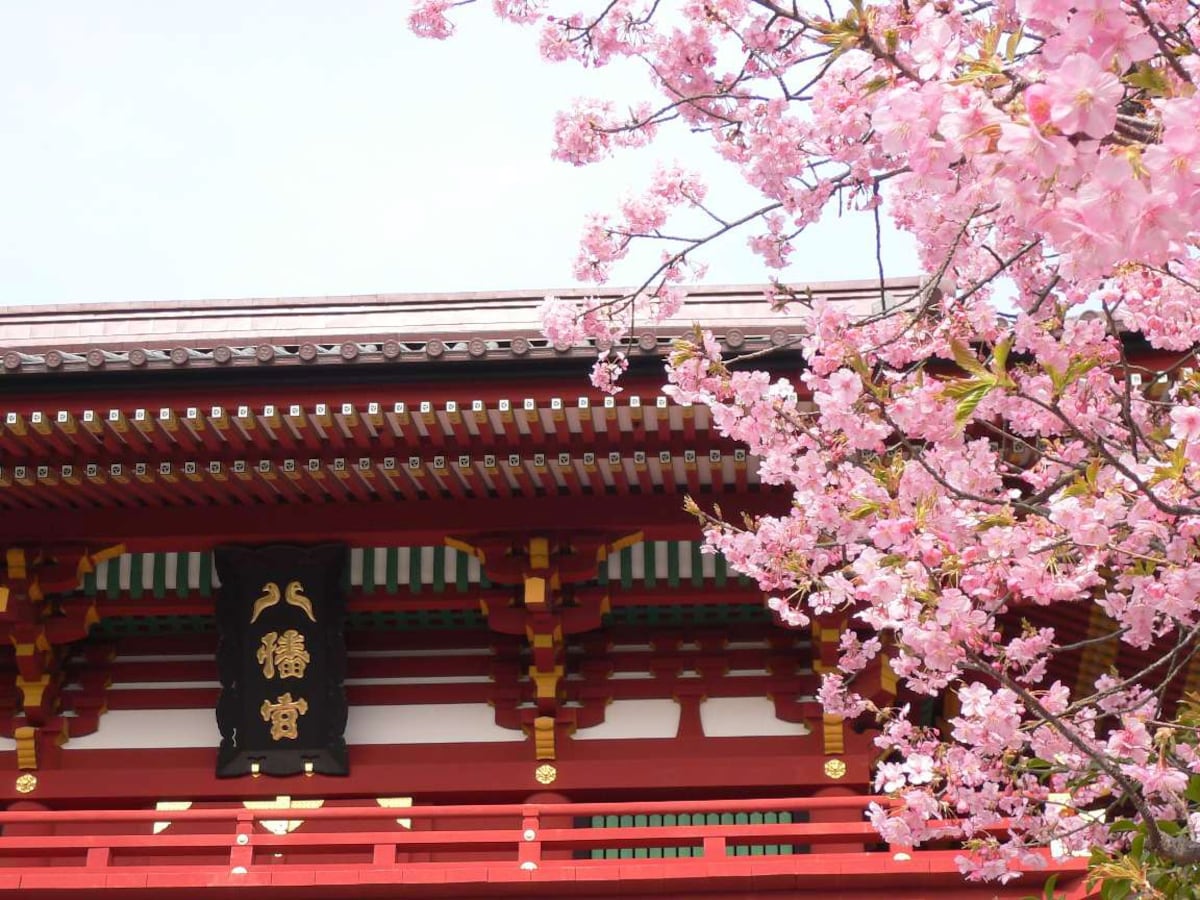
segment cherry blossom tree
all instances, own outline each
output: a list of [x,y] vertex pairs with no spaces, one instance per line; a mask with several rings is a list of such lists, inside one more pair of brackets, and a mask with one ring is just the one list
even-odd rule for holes
[[[783,315],[804,317],[804,371],[796,380],[774,379],[750,360],[726,358],[711,332],[679,341],[667,367],[668,391],[678,403],[706,405],[720,431],[760,458],[762,479],[794,493],[789,514],[734,524],[695,506],[709,544],[771,594],[770,607],[793,626],[836,612],[849,616],[838,673],[825,675],[819,697],[828,713],[874,720],[882,750],[871,817],[887,841],[905,846],[952,838],[963,841],[962,868],[970,877],[1008,879],[1043,860],[1036,847],[1096,852],[1096,874],[1141,896],[1188,896],[1200,868],[1200,698],[1180,696],[1179,685],[1200,644],[1200,383],[1194,356],[1200,337],[1200,54],[1200,7],[1195,0],[827,0],[611,0],[582,11],[536,0],[493,0],[495,15],[538,28],[543,57],[596,68],[623,57],[644,63],[648,77],[645,102],[582,101],[556,118],[556,157],[583,166],[681,125],[709,143],[761,198],[755,206],[731,213],[710,207],[700,174],[664,165],[645,192],[586,222],[576,273],[597,284],[640,243],[667,248],[638,288],[605,302],[546,301],[543,327],[556,342],[593,341],[603,349],[592,376],[597,386],[616,391],[632,321],[662,321],[678,311],[698,253],[715,241],[746,239],[768,269],[783,269],[811,224],[834,209],[857,209],[914,237],[925,276],[922,286],[875,315],[854,317],[774,279],[764,296]],[[885,709],[855,691],[856,677],[881,656],[900,680],[900,702]],[[1064,684],[1057,662],[1108,641],[1113,665],[1097,677]],[[420,0],[410,19],[415,32],[442,39],[453,32],[447,0]],[[919,726],[905,701],[928,696],[947,701],[944,727]],[[1108,623],[1103,635],[1070,640],[1059,612]]]

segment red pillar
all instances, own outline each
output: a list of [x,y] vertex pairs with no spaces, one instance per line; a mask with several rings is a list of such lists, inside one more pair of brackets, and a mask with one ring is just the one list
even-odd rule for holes
[[[861,807],[849,807],[842,809],[813,809],[810,814],[810,823],[861,823],[864,817]],[[860,843],[823,843],[812,845],[812,853],[863,853],[864,845]],[[817,790],[813,796],[820,797],[854,796],[862,793],[847,786],[831,785]]]
[[[573,817],[569,815],[544,815],[540,817],[539,829],[569,829],[575,827]],[[560,793],[548,791],[534,793],[524,799],[525,804],[554,804],[569,803],[568,798]],[[543,847],[541,854],[542,860],[568,860],[573,858],[573,851],[567,848],[560,848],[556,849]]]
[[[49,836],[55,833],[55,827],[48,822],[44,824],[38,823],[7,824],[2,827],[4,836],[33,837]],[[15,865],[35,867],[40,866],[51,866],[55,862],[49,855],[31,856],[10,857]],[[49,810],[45,804],[30,800],[21,800],[11,803],[6,807],[6,811],[19,812],[24,811],[35,812]]]

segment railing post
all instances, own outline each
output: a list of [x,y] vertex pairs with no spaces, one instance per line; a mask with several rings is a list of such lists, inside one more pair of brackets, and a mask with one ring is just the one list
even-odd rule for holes
[[253,856],[253,850],[251,844],[254,822],[253,814],[248,811],[240,811],[237,816],[234,841],[230,851],[230,869],[232,874],[246,874],[251,864]]
[[[849,799],[845,808],[825,808],[812,810],[809,815],[809,821],[813,823],[828,823],[830,832],[837,833],[839,823],[852,823],[857,824],[863,822],[863,808]],[[824,842],[811,844],[811,853],[862,853],[866,847],[861,843],[848,842]],[[818,789],[813,796],[818,798],[857,797],[855,789],[836,785],[830,785]]]
[[397,844],[393,843],[387,844],[376,844],[373,848],[373,866],[395,866],[397,862]]
[[[45,823],[5,823],[2,829],[4,836],[36,837],[56,835],[57,829],[49,818]],[[19,800],[7,806],[6,811],[34,813],[51,811],[46,805],[35,801]],[[37,854],[27,857],[17,857],[21,866],[52,866],[52,860],[45,855]]]
[[703,855],[706,860],[714,861],[722,859],[726,856],[726,838],[723,836],[704,837],[703,842]]
[[518,860],[520,869],[528,871],[536,870],[540,865],[542,858],[542,848],[540,836],[540,815],[537,807],[525,807],[523,811],[521,840],[518,849]]
[[111,857],[111,849],[106,847],[92,847],[87,850],[85,867],[91,869],[100,868],[106,868],[110,865]]

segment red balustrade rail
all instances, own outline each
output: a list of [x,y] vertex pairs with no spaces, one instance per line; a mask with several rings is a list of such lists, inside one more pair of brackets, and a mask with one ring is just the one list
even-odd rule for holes
[[[174,900],[221,888],[238,897],[395,897],[556,896],[569,889],[576,900],[605,896],[693,896],[699,893],[744,897],[766,896],[868,898],[886,888],[893,898],[1010,898],[1039,894],[1047,874],[1059,872],[1059,887],[1072,900],[1083,897],[1083,860],[1047,860],[1047,868],[1006,887],[968,885],[958,872],[956,850],[885,847],[862,815],[872,796],[682,801],[411,806],[328,805],[314,809],[195,808],[184,810],[25,810],[0,812],[0,890],[19,890],[22,897],[71,897],[106,889],[114,896],[157,896],[170,889]],[[799,822],[750,822],[783,811]],[[616,821],[615,827],[590,827],[594,816]]]

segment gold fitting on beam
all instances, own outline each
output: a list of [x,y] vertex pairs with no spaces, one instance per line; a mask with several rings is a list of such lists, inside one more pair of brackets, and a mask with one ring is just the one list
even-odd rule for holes
[[549,539],[542,537],[530,538],[529,545],[529,559],[531,568],[537,570],[548,569],[550,565],[550,552]]
[[824,774],[831,779],[838,780],[844,777],[847,772],[847,765],[841,758],[835,758],[824,761]]
[[844,721],[842,717],[826,713],[823,717],[823,750],[826,755],[839,755],[845,753],[844,726]]
[[16,741],[17,763],[19,769],[37,769],[37,730],[30,726],[22,726],[14,729],[14,737]]
[[539,760],[552,760],[556,758],[555,745],[555,719],[548,716],[539,716],[534,721],[535,758]]
[[538,607],[545,606],[547,599],[547,581],[544,577],[531,576],[524,578],[524,600],[526,607]]
[[552,671],[543,671],[530,667],[529,676],[534,682],[537,699],[551,699],[556,696],[558,684],[564,673],[563,666],[556,666]]

